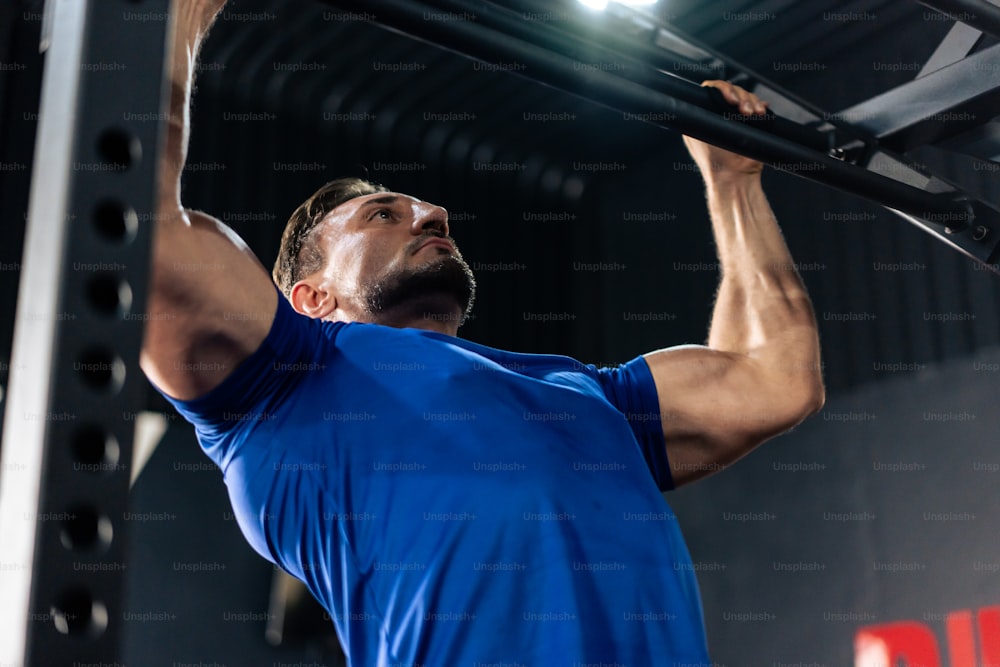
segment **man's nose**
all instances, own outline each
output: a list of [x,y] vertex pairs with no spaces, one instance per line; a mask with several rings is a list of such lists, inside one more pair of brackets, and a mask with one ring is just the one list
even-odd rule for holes
[[444,236],[449,236],[448,213],[445,208],[425,202],[414,203],[414,213],[411,233],[415,235],[420,235],[432,230],[437,232]]

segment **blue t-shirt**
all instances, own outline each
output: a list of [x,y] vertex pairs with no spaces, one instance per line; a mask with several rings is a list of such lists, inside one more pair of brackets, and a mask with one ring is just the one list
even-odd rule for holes
[[237,521],[253,549],[304,582],[329,613],[353,666],[570,667],[596,663],[631,667],[709,663],[699,595],[691,561],[675,518],[659,491],[671,488],[655,386],[642,357],[614,369],[600,369],[560,356],[509,353],[433,332],[368,324],[319,322],[300,315],[280,296],[275,321],[264,343],[217,388],[195,401],[171,401],[195,427],[202,447],[223,472]]

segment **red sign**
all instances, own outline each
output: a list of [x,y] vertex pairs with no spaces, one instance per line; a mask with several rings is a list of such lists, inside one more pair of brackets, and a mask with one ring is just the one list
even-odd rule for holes
[[855,667],[940,667],[946,663],[950,667],[1000,667],[1000,606],[980,608],[973,623],[973,613],[969,610],[960,610],[949,613],[945,620],[946,647],[948,662],[942,663],[942,654],[935,633],[928,625],[914,621],[906,621],[863,627],[855,634]]

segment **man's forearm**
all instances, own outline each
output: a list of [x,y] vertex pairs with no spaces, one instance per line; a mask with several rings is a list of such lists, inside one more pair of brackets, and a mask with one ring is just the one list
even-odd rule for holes
[[[684,484],[729,465],[765,441],[792,428],[823,407],[824,397],[816,322],[809,299],[761,186],[762,163],[685,136],[683,140],[704,178],[722,276],[711,321],[708,346],[679,346],[644,355],[655,381],[662,413],[670,418],[661,419],[666,450],[676,485]],[[727,101],[746,114],[763,114],[767,105],[754,95],[726,81],[707,81],[704,85],[719,89]]]
[[711,323],[708,344],[713,349],[757,356],[772,364],[779,363],[794,374],[819,375],[819,349],[815,317],[807,294],[762,188],[759,174],[741,174],[734,176],[710,177],[706,179],[707,195],[722,273],[722,278]]
[[175,211],[180,209],[180,176],[186,160],[189,131],[189,108],[196,63],[201,44],[225,0],[214,0],[203,2],[175,0],[172,7],[173,19],[173,30],[170,54],[171,92],[167,137],[161,168],[160,181],[160,211]]

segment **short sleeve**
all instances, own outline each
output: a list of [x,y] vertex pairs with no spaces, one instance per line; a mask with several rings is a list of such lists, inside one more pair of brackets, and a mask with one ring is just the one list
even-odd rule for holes
[[640,356],[615,368],[599,368],[589,364],[588,369],[595,373],[605,395],[609,402],[624,414],[640,446],[644,457],[658,487],[662,491],[672,490],[674,486],[666,451],[661,421],[659,398],[655,383],[648,365],[644,358]]
[[323,330],[324,324],[297,313],[280,293],[273,323],[268,334],[257,350],[246,359],[218,386],[203,396],[196,399],[184,401],[165,396],[185,419],[195,425],[199,433],[205,435],[225,430],[235,422],[249,423],[266,420],[270,409],[284,396],[304,372],[321,370],[320,351],[329,334]]

